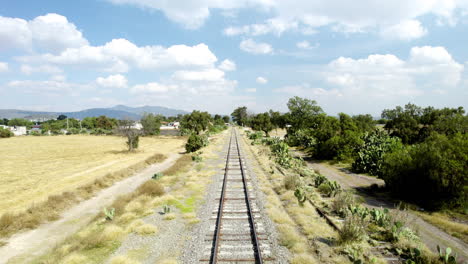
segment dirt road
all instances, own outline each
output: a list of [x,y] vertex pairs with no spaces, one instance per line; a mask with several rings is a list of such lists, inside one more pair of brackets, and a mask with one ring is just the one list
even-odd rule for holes
[[[408,213],[408,223],[413,230],[417,231],[423,243],[430,249],[435,252],[437,252],[436,246],[439,245],[444,248],[449,247],[458,254],[460,263],[466,263],[463,261],[468,261],[468,245],[461,240],[446,233],[435,226],[425,221],[415,214],[410,211]],[[373,184],[384,185],[383,181],[374,177],[353,173],[334,165],[331,165],[325,162],[315,161],[307,161],[308,167],[318,171],[331,180],[337,181],[345,189],[358,189],[363,187],[367,187]],[[395,206],[392,202],[386,201],[382,199],[359,193],[365,200],[364,205],[370,207],[382,207],[394,210]]]

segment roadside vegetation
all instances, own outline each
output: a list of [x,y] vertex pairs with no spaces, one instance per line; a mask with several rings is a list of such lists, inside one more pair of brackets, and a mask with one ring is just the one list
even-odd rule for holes
[[[262,182],[263,190],[268,197],[270,215],[281,235],[281,243],[297,256],[308,258],[308,261],[300,261],[292,263],[344,263],[343,258],[352,263],[386,263],[386,258],[397,258],[406,263],[457,263],[449,248],[446,252],[444,247],[439,255],[432,253],[420,240],[416,232],[408,227],[406,221],[406,210],[369,209],[363,206],[353,193],[343,190],[338,183],[329,180],[324,176],[307,168],[302,160],[291,155],[288,146],[282,140],[275,138],[265,138],[257,132],[251,132],[247,131],[246,136],[250,139],[253,155],[260,164],[263,170],[260,174],[266,175]],[[316,242],[306,244],[304,238]],[[280,213],[280,208],[287,212],[286,216]],[[450,258],[452,262],[446,262],[445,258]],[[323,243],[317,241],[328,241]]]
[[[380,120],[374,120],[371,115],[360,115],[350,116],[342,112],[335,116],[327,115],[315,101],[294,96],[288,102],[288,112],[282,114],[272,111],[255,115],[248,115],[246,107],[239,107],[232,114],[233,120],[239,125],[249,126],[260,134],[253,137],[260,138],[278,128],[287,130],[287,134],[274,152],[284,152],[287,146],[297,148],[305,152],[311,158],[348,164],[349,169],[358,173],[364,173],[378,177],[385,181],[385,187],[380,189],[372,188],[373,193],[377,191],[393,200],[398,200],[419,206],[430,212],[444,212],[451,217],[457,218],[462,222],[466,222],[468,209],[468,135],[468,117],[462,107],[437,109],[432,107],[423,108],[412,104],[384,110]],[[435,219],[430,222],[437,222],[439,227],[452,233],[454,229]],[[277,159],[283,164],[286,158],[280,155]]]

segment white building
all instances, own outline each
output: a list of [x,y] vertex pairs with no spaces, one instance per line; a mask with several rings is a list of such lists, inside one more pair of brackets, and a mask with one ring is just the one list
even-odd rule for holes
[[12,126],[14,127],[9,127],[9,128],[14,134],[16,136],[26,135],[27,134],[27,130],[25,126]]

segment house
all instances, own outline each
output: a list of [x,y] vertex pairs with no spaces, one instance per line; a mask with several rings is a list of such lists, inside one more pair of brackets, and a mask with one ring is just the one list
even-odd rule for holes
[[15,136],[27,135],[27,131],[26,126],[12,126],[14,127],[9,127],[10,131],[12,131]]
[[139,130],[143,129],[143,127],[141,123],[139,122],[135,122],[132,126],[131,128]]

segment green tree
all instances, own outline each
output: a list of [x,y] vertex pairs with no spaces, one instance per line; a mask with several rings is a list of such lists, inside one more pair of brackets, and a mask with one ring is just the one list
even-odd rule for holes
[[284,116],[279,112],[277,111],[270,110],[269,113],[271,121],[274,127],[274,129],[280,128],[283,129],[285,128],[286,124]]
[[269,113],[265,112],[267,113],[263,113],[255,115],[252,119],[250,123],[253,130],[266,132],[265,133],[268,138],[269,137],[269,133],[274,127],[273,123],[271,121]]
[[239,107],[234,110],[231,115],[232,118],[234,122],[238,124],[240,126],[245,126],[248,120],[247,107],[243,106],[244,107]]
[[66,115],[65,115],[62,114],[58,116],[57,119],[58,120],[64,120],[68,118]]
[[228,123],[229,123],[230,119],[230,117],[228,116],[223,116],[223,118],[222,118],[225,124]]
[[28,120],[21,118],[15,118],[8,121],[8,126],[25,126],[29,128],[34,124]]
[[467,200],[466,187],[468,183],[468,134],[457,133],[452,137],[434,133],[421,143],[410,146],[406,146],[391,153],[385,155],[382,164],[382,175],[380,176],[385,182],[387,187],[397,196],[418,203],[430,209],[437,209],[445,207],[458,208],[466,208]]
[[206,130],[210,124],[211,118],[210,114],[207,112],[202,112],[195,110],[190,114],[184,115],[180,123],[182,129],[186,129],[189,130],[198,135],[202,132]]
[[95,128],[101,128],[106,130],[110,130],[114,128],[116,126],[116,122],[105,116],[99,116],[96,120]]
[[116,128],[117,135],[119,135],[127,138],[126,145],[127,143],[128,151],[133,151],[139,147],[139,138],[142,132],[140,130],[133,128],[135,122],[131,120],[120,120],[118,126],[117,130]]
[[82,127],[88,129],[92,129],[96,128],[96,118],[94,117],[85,117],[82,121]]
[[397,136],[401,138],[403,143],[407,144],[411,144],[415,143],[419,140],[420,120],[423,113],[423,109],[413,104],[408,103],[404,108],[398,106],[394,109],[385,109],[382,113],[382,118],[388,119],[384,127],[390,132],[392,136]]
[[365,132],[370,132],[374,130],[375,128],[376,123],[377,123],[370,114],[361,115],[363,114],[359,115],[356,115],[352,117],[353,120],[360,131]]
[[290,98],[287,104],[289,110],[288,121],[291,126],[288,131],[294,132],[294,131],[307,128],[313,125],[315,117],[323,113],[322,107],[318,106],[316,101],[305,98],[300,98],[302,97],[294,96],[296,97]]
[[143,133],[146,135],[158,135],[160,132],[161,121],[161,117],[157,115],[150,113],[149,114],[145,113],[141,119],[141,123],[143,127]]

